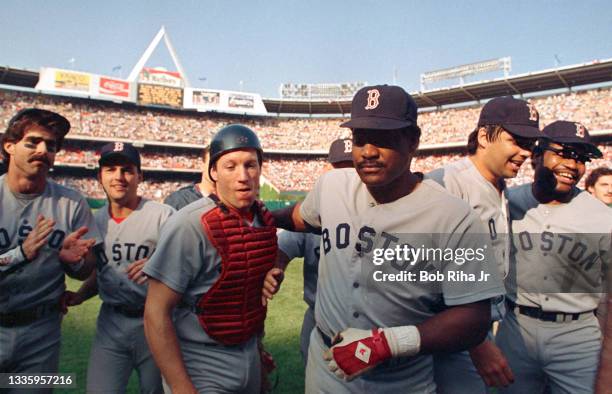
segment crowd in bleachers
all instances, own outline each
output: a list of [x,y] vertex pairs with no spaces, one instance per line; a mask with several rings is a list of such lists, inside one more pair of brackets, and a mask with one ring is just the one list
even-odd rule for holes
[[327,163],[325,159],[312,159],[308,160],[302,159],[281,159],[279,160],[268,160],[264,163],[263,170],[263,174],[274,186],[280,190],[287,190],[306,191],[312,189],[315,181],[324,171]]
[[[202,165],[199,153],[187,154],[141,152],[142,167],[146,169],[187,169],[200,170]],[[91,150],[84,150],[76,148],[72,146],[67,146],[56,155],[56,164],[86,164],[96,166],[98,158],[95,151]]]
[[[87,100],[5,90],[0,90],[0,129],[4,129],[11,116],[22,108],[35,106],[60,112],[70,120],[73,127],[70,135],[187,143],[206,144],[214,132],[226,124],[240,122],[254,129],[259,136],[265,149],[326,150],[333,139],[348,136],[349,130],[338,127],[342,118],[270,117],[244,117],[171,111]],[[541,127],[557,119],[580,120],[591,130],[612,130],[612,88],[602,88],[554,95],[531,98],[541,116]],[[480,105],[421,112],[418,119],[423,131],[421,145],[458,141],[465,142],[467,135],[476,125],[480,110]],[[325,159],[302,156],[275,156],[265,161],[263,176],[279,190],[309,191],[326,166]],[[200,151],[176,151],[160,148],[159,151],[149,149],[142,151],[142,164],[144,168],[161,169],[189,169],[199,171],[201,167]],[[56,158],[56,164],[81,164],[96,165],[97,156],[88,142],[69,141]],[[415,157],[412,168],[425,173],[460,158],[463,153],[455,151],[447,154],[421,154]],[[159,201],[185,183],[171,181],[163,182],[147,180],[141,187],[142,194]],[[103,197],[103,192],[95,179],[66,177],[59,180],[93,197]],[[605,158],[588,164],[587,169],[612,164],[612,145],[602,146]],[[532,180],[533,172],[529,164],[524,164],[517,178],[510,181],[511,186]]]
[[[245,117],[165,110],[115,104],[91,100],[80,100],[62,97],[4,90],[0,90],[0,126],[4,128],[10,117],[19,109],[33,106],[50,109],[63,114],[71,121],[73,128],[71,134],[94,137],[123,138],[138,140],[207,144],[212,134],[226,124],[239,122],[251,127],[258,133],[265,149],[280,149],[301,150],[326,149],[333,140],[348,135],[348,130],[338,127],[344,119],[339,118],[269,117]],[[541,127],[555,120],[579,120],[590,130],[612,129],[612,88],[597,89],[530,98],[541,115]],[[422,112],[418,118],[423,131],[422,144],[464,141],[477,122],[481,106],[474,106]]]
[[[79,191],[87,197],[97,199],[105,198],[104,192],[100,184],[94,176],[88,177],[58,176],[52,174],[51,179],[56,182]],[[189,182],[159,181],[153,181],[145,179],[139,186],[139,194],[149,199],[161,202],[171,193],[179,188],[189,184]]]
[[[304,158],[294,159],[283,157],[265,160],[262,174],[273,186],[282,191],[306,191],[311,190],[316,180],[325,170],[327,164],[325,158],[309,159]],[[420,155],[415,157],[411,167],[415,171],[426,173],[459,159],[464,155],[458,152],[453,153]],[[188,183],[171,181],[163,182],[146,180],[141,186],[141,193],[149,198],[161,201],[173,191]],[[86,178],[62,177],[55,177],[62,183],[80,190],[89,197],[100,198],[104,196],[103,191],[94,177]],[[594,168],[601,166],[611,166],[612,160],[612,144],[598,146],[604,152],[604,157],[587,163],[587,173]],[[518,177],[508,180],[508,186],[518,185],[529,182],[533,179],[533,172],[529,160],[521,167]],[[81,152],[78,156],[74,151],[75,155],[57,155],[62,157],[73,156],[70,160],[57,160],[56,165],[64,162],[77,163],[80,157],[92,158],[96,155],[92,152]],[[193,168],[201,168],[201,162],[199,157],[185,157],[180,157],[180,161],[190,161]],[[143,166],[147,163],[147,155],[143,155]],[[584,176],[579,186],[584,187]]]

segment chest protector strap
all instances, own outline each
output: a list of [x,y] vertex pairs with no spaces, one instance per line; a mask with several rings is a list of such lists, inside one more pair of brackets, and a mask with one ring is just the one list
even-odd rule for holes
[[218,206],[202,215],[201,222],[203,230],[221,257],[221,273],[219,278],[211,288],[197,301],[198,321],[209,336],[222,344],[231,345],[243,343],[254,335],[262,332],[267,309],[261,305],[261,296],[264,278],[267,272],[273,267],[277,252],[277,238],[273,218],[262,202],[258,201],[253,205],[255,213],[263,223],[263,227],[256,228],[247,224],[238,212],[225,206],[216,197],[210,196],[217,202]]

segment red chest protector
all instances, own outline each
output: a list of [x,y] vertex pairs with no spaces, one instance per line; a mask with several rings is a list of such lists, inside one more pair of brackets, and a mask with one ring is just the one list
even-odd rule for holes
[[203,229],[221,257],[222,272],[219,278],[211,288],[197,302],[198,319],[202,327],[210,337],[223,344],[230,345],[243,343],[254,335],[262,332],[267,309],[261,305],[262,286],[266,273],[273,267],[277,252],[276,228],[271,214],[259,200],[255,204],[255,213],[263,222],[263,227],[256,228],[248,225],[238,213],[217,201],[217,207],[202,215],[201,222]]

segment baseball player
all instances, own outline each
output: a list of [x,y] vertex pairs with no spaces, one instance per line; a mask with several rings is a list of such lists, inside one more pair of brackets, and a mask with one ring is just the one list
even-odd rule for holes
[[[595,394],[608,394],[612,385],[612,313],[607,314],[606,322],[604,329],[602,345],[600,362],[597,375],[595,389]],[[608,295],[608,307],[609,311],[612,307],[612,296]]]
[[100,152],[98,179],[107,195],[107,204],[99,209],[95,215],[97,225],[104,237],[105,251],[101,263],[76,293],[68,293],[68,305],[78,305],[99,293],[103,303],[98,316],[96,334],[90,355],[87,376],[87,393],[114,393],[125,392],[132,371],[137,370],[140,386],[140,391],[144,393],[162,393],[161,375],[149,350],[144,333],[143,315],[147,288],[146,277],[141,271],[145,263],[155,250],[161,227],[175,209],[138,196],[138,185],[142,181],[141,160],[138,151],[129,143],[115,142],[104,145]]
[[322,176],[303,202],[294,208],[274,213],[279,226],[296,229],[319,228],[321,232],[321,251],[315,313],[316,329],[312,330],[306,374],[307,393],[394,392],[434,393],[435,389],[431,353],[460,350],[474,346],[483,340],[490,323],[490,298],[504,293],[494,259],[488,259],[488,264],[472,263],[461,266],[465,273],[474,274],[485,266],[490,266],[490,280],[465,283],[405,279],[407,275],[433,272],[451,278],[446,270],[453,271],[459,265],[444,264],[436,257],[406,259],[393,254],[386,260],[375,262],[374,257],[397,249],[464,250],[482,247],[484,229],[477,216],[466,203],[450,195],[432,180],[425,180],[410,171],[410,162],[417,149],[420,133],[417,123],[417,105],[401,87],[380,85],[366,87],[357,92],[352,102],[351,120],[341,126],[351,128],[353,133],[353,160],[356,169],[332,170]]
[[[278,267],[268,277],[270,283],[264,283],[264,298],[271,299],[274,292],[279,286],[275,278],[281,276],[290,261],[303,256],[304,300],[308,306],[305,312],[300,337],[300,349],[304,365],[306,365],[311,333],[314,327],[314,313],[318,271],[318,265],[320,253],[320,236],[312,233],[281,231],[278,235],[278,243],[279,249],[276,263]],[[353,168],[352,153],[352,139],[336,139],[331,145],[328,156],[328,163],[334,168]]]
[[171,206],[176,210],[180,209],[194,201],[195,201],[214,192],[215,188],[214,184],[210,179],[208,173],[208,167],[210,156],[209,147],[206,147],[203,151],[202,156],[203,162],[201,182],[191,185],[185,186],[170,194],[164,201],[164,203]]
[[[515,177],[524,161],[531,156],[531,151],[537,139],[541,134],[538,127],[539,116],[534,106],[528,102],[510,97],[501,97],[490,100],[482,109],[477,127],[468,137],[468,157],[431,172],[427,176],[440,184],[453,195],[466,201],[478,214],[482,222],[488,230],[502,272],[505,273],[509,246],[508,232],[507,203],[504,195],[505,187],[505,179]],[[467,352],[448,354],[441,353],[434,356],[435,378],[439,393],[486,393],[486,386],[506,386],[512,382],[513,376],[504,357],[491,340],[487,339],[483,343]],[[492,316],[494,320],[500,320],[503,314],[503,297],[492,304]]]
[[575,187],[585,172],[585,162],[595,157],[601,157],[601,152],[591,143],[589,133],[581,123],[557,120],[543,129],[545,139],[540,140],[534,154],[535,182],[510,189],[508,193],[513,240],[510,271],[506,280],[509,293],[509,310],[501,324],[496,339],[497,344],[505,355],[515,376],[515,383],[500,391],[504,393],[523,393],[540,392],[546,379],[553,393],[592,393],[601,345],[601,332],[594,312],[601,298],[603,273],[609,264],[612,223],[612,212],[588,193]]
[[261,302],[262,287],[265,274],[273,267],[277,251],[276,229],[271,216],[261,202],[257,200],[263,153],[258,139],[254,132],[245,126],[235,124],[224,127],[215,135],[210,145],[210,160],[208,172],[216,187],[216,193],[190,204],[172,216],[162,230],[157,250],[144,267],[144,271],[150,278],[145,310],[145,332],[152,352],[165,380],[172,391],[181,393],[208,392],[259,393],[262,368],[259,347],[266,311]]
[[607,167],[600,167],[593,170],[585,180],[585,189],[595,197],[610,207],[612,207],[612,169]]
[[[0,314],[0,373],[57,372],[60,346],[60,326],[62,318],[60,301],[65,289],[65,274],[77,279],[85,280],[97,263],[92,247],[101,242],[93,217],[85,199],[77,192],[59,185],[47,179],[47,175],[54,162],[55,156],[70,128],[68,120],[56,113],[40,109],[30,108],[18,112],[10,121],[2,139],[2,153],[8,165],[8,172],[0,178]],[[49,388],[40,392],[51,392]]]
[[[606,311],[605,323],[602,328],[603,330],[603,337],[600,361],[595,388],[595,394],[609,394],[610,390],[612,387],[612,313],[609,312],[612,311],[612,270],[608,270],[608,277],[607,282],[608,288],[606,296],[607,306]],[[598,309],[598,318],[599,316],[600,309]]]

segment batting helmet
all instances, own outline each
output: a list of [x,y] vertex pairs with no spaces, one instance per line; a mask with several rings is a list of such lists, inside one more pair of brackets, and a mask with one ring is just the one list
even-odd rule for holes
[[243,149],[255,149],[257,153],[259,164],[261,165],[263,161],[263,151],[259,140],[256,134],[249,128],[239,124],[231,124],[218,131],[213,138],[210,144],[210,159],[208,167],[208,173],[210,178],[211,168],[218,159],[224,154],[233,151]]

